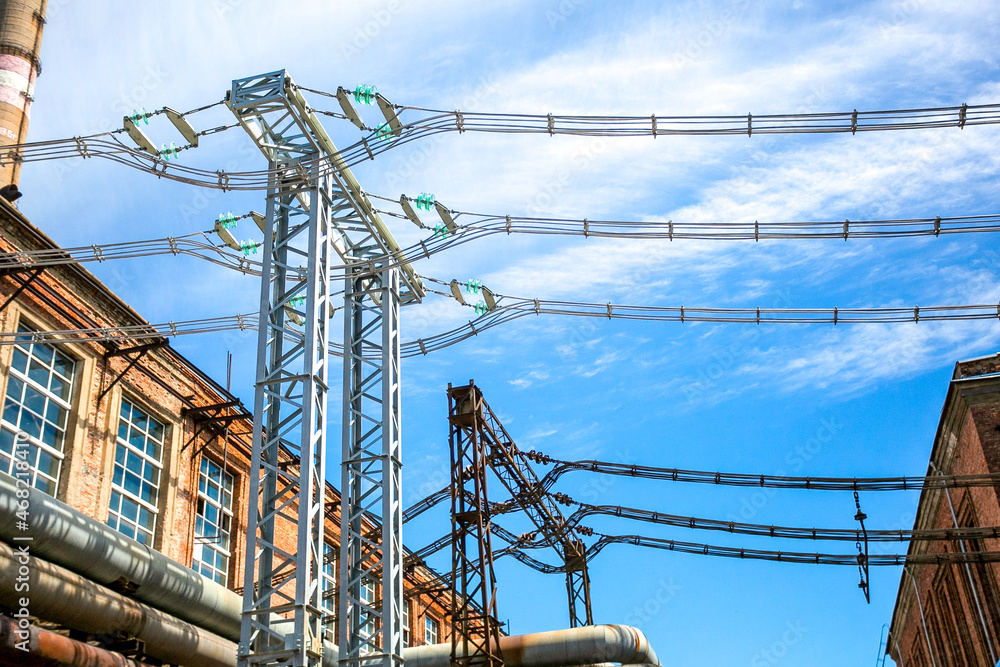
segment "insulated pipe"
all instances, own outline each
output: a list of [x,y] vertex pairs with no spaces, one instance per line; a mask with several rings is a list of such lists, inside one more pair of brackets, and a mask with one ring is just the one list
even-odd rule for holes
[[[5,616],[0,616],[0,665],[8,667],[150,667],[150,666],[125,657],[119,654],[68,638],[60,634],[32,626],[25,631],[20,629],[15,621]],[[26,642],[27,652],[17,646],[22,642]],[[28,636],[26,640],[19,636],[18,632],[27,632]]]
[[135,588],[131,596],[169,614],[234,641],[239,640],[242,598],[235,593],[152,549],[73,509],[42,492],[31,487],[27,500],[30,514],[30,529],[26,532],[16,531],[17,485],[12,477],[0,472],[0,539],[12,545],[14,537],[31,536],[30,548],[32,555],[42,557],[105,586]]
[[[31,519],[29,532],[16,531],[17,483],[9,476],[0,472],[0,540],[13,544],[15,537],[31,537],[29,544],[32,557],[41,557],[100,584],[134,586],[133,596],[152,607],[232,641],[238,641],[243,599],[239,595],[35,489],[29,489],[27,500]],[[659,662],[644,635],[637,629],[622,625],[602,625],[499,638],[505,667],[576,667],[604,662],[657,666]],[[405,649],[404,658],[410,667],[450,667],[451,642]],[[335,645],[324,641],[323,667],[336,667],[339,652]],[[191,665],[189,659],[180,664]]]
[[[633,627],[621,625],[598,625],[524,635],[500,637],[499,645],[505,667],[570,667],[609,662],[625,664],[659,666],[659,661],[642,632]],[[446,667],[450,664],[451,644],[445,643],[411,648],[404,651],[404,657],[407,667]]]
[[120,633],[143,641],[147,654],[164,662],[192,667],[232,667],[236,661],[236,644],[230,641],[125,597],[63,568],[33,556],[18,557],[18,552],[7,545],[0,543],[0,603],[12,609],[21,609],[20,597],[26,597],[28,603],[25,607],[32,616],[92,634],[109,634]]
[[[34,90],[35,81],[40,71],[39,51],[45,20],[47,0],[0,0],[0,147],[25,142]],[[17,185],[19,178],[20,162],[15,160],[0,167],[0,186]]]

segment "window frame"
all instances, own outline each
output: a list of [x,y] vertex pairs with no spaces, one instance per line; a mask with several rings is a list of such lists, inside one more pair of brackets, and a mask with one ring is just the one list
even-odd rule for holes
[[[233,508],[236,483],[236,475],[224,469],[222,465],[207,456],[202,456],[198,465],[198,482],[197,486],[192,555],[192,569],[224,586],[228,586],[233,552],[233,528],[235,520]],[[200,510],[203,504],[207,508],[208,504],[214,506],[219,512],[220,522],[215,525],[217,535],[198,535],[198,521],[201,517],[204,523],[209,523]],[[213,564],[198,558],[198,552],[208,548],[215,554],[222,554],[225,570],[221,570]],[[223,481],[217,484],[222,502],[212,499],[207,491],[208,484],[212,482],[212,465],[216,468]],[[219,531],[225,532],[228,547],[222,548]],[[202,491],[203,476],[206,480],[206,492]],[[228,517],[228,531],[222,524]],[[206,464],[210,467],[207,473],[202,470]],[[202,568],[209,570],[212,576],[205,572]],[[221,581],[217,577],[220,573],[222,577]],[[228,497],[228,507],[225,505]]]
[[[143,406],[136,400],[123,395],[120,400],[115,423],[113,457],[111,464],[111,491],[108,503],[108,517],[105,523],[117,531],[129,536],[127,532],[121,530],[122,521],[135,525],[135,535],[131,538],[152,548],[157,538],[157,525],[160,513],[159,508],[167,489],[161,488],[162,479],[165,469],[164,459],[169,441],[168,431],[170,423],[162,419]],[[143,431],[143,451],[121,436],[120,432],[123,419],[122,408],[126,403],[130,406],[129,417],[127,421],[129,436],[133,426],[138,426],[131,420],[135,410],[144,415],[148,425]],[[140,479],[140,495],[144,481],[155,488],[156,494],[155,502],[150,502],[133,493],[125,488],[126,475],[129,471]],[[138,457],[143,466],[141,470],[144,474],[146,470],[145,464],[149,464],[157,471],[155,484],[128,468],[129,454]],[[151,420],[162,428],[160,441],[152,438],[159,446],[159,461],[144,451],[151,438],[148,424]],[[123,516],[121,510],[126,499],[138,505],[135,521]],[[138,520],[143,509],[147,510],[151,519],[151,526],[148,530],[140,524]],[[120,483],[115,482],[116,470],[119,466],[123,469],[122,479]],[[125,449],[124,461],[119,461],[119,449]],[[117,493],[119,497],[118,508],[114,509],[114,500]],[[148,542],[138,538],[140,532],[147,536]],[[113,514],[117,517],[116,523],[112,523]]]
[[[425,614],[424,639],[424,644],[428,645],[440,643],[440,622],[429,614]],[[433,642],[428,639],[433,636]]]
[[[0,460],[0,470],[16,476],[17,460],[27,461],[17,455],[18,450],[28,448],[31,460],[28,464],[31,476],[29,485],[55,497],[59,493],[66,456],[66,448],[71,435],[70,429],[77,393],[81,359],[59,347],[33,340],[32,335],[40,329],[22,319],[17,324],[16,335],[18,342],[12,346],[4,385],[3,408],[0,418],[1,428],[11,435],[10,452],[0,451],[0,455],[10,463]],[[27,431],[22,425],[24,412],[41,421],[42,436],[50,425],[59,438],[59,449],[45,442],[42,438]],[[21,387],[17,401],[16,424],[6,419],[7,405],[12,381],[18,382]],[[29,388],[44,399],[40,415],[28,406],[25,396]],[[32,361],[37,361],[47,373],[45,386],[32,376]],[[39,462],[43,454],[51,458],[56,468],[54,475],[39,469]],[[67,388],[67,399],[50,389],[53,378],[58,378]],[[68,377],[56,369],[56,361],[61,357],[70,364]],[[45,362],[35,351],[39,347],[50,351],[49,361]],[[20,352],[25,358],[23,371],[16,367],[15,358]],[[50,420],[49,416],[53,403],[58,411],[56,421]],[[45,480],[45,489],[38,486],[38,479]]]

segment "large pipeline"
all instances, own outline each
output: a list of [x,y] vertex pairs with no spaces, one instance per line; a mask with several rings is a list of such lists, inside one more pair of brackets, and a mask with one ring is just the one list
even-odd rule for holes
[[[26,631],[29,636],[25,639],[18,635],[19,627],[14,620],[0,615],[0,664],[4,667],[66,667],[70,665],[74,667],[152,667],[119,654],[84,643],[47,630],[31,626]],[[18,647],[22,642],[26,643],[26,651]]]
[[131,589],[133,597],[167,613],[233,641],[239,640],[242,605],[241,596],[154,550],[71,508],[39,490],[31,488],[27,499],[30,515],[30,529],[26,534],[15,530],[17,502],[15,479],[0,472],[0,539],[12,545],[14,537],[31,536],[31,553],[68,569],[105,586]]
[[[633,627],[621,625],[596,625],[532,634],[500,637],[499,645],[505,667],[572,667],[602,663],[620,663],[624,665],[638,665],[659,666],[659,661],[642,632]],[[447,667],[450,663],[451,643],[446,643],[409,648],[403,652],[407,667]]]
[[164,662],[202,667],[232,667],[236,662],[236,644],[230,641],[123,596],[66,569],[35,557],[19,558],[17,552],[6,544],[0,543],[0,603],[12,609],[21,608],[20,597],[28,600],[27,610],[32,616],[91,634],[120,634],[141,640],[145,646],[145,653]]
[[[243,599],[239,595],[35,489],[30,489],[28,499],[31,519],[30,548],[33,558],[42,558],[104,586],[125,586],[133,597],[166,614],[159,621],[147,614],[147,622],[154,626],[181,620],[220,636],[223,640],[238,641]],[[635,628],[619,625],[603,625],[500,638],[505,667],[574,667],[606,662],[629,664],[659,665],[658,660],[643,634]],[[13,544],[15,536],[24,537],[23,533],[16,532],[16,484],[13,478],[0,472],[0,540]],[[450,667],[451,644],[446,643],[404,649],[404,657],[409,667]],[[218,657],[203,657],[197,652],[180,663],[188,667],[217,667]],[[323,667],[337,667],[338,648],[324,641]],[[66,602],[58,598],[52,602],[56,607]],[[157,626],[149,632],[168,632]]]

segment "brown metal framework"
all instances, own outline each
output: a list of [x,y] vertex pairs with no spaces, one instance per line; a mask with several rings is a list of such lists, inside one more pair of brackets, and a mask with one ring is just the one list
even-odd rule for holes
[[451,466],[452,536],[452,583],[456,586],[451,605],[451,664],[455,667],[502,667],[503,661],[499,647],[499,627],[495,621],[496,583],[493,566],[487,486],[487,455],[483,409],[485,405],[481,392],[471,381],[468,386],[454,388],[448,385]]
[[[511,495],[513,499],[531,520],[542,537],[540,544],[555,548],[564,564],[569,608],[570,627],[593,625],[587,557],[587,551],[581,537],[589,532],[583,527],[567,521],[562,513],[554,496],[549,493],[530,465],[527,456],[521,452],[476,387],[477,434],[481,441],[480,446],[488,451],[487,464]],[[453,460],[452,474],[454,479],[457,469]],[[472,381],[466,389],[474,388]],[[449,391],[459,392],[464,388]]]

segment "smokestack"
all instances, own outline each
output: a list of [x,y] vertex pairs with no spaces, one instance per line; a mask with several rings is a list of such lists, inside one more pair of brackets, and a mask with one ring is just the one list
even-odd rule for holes
[[[25,142],[35,81],[40,69],[39,53],[45,19],[47,0],[0,0],[0,145],[6,146]],[[21,163],[16,161],[0,167],[0,194],[9,200],[16,199]]]

